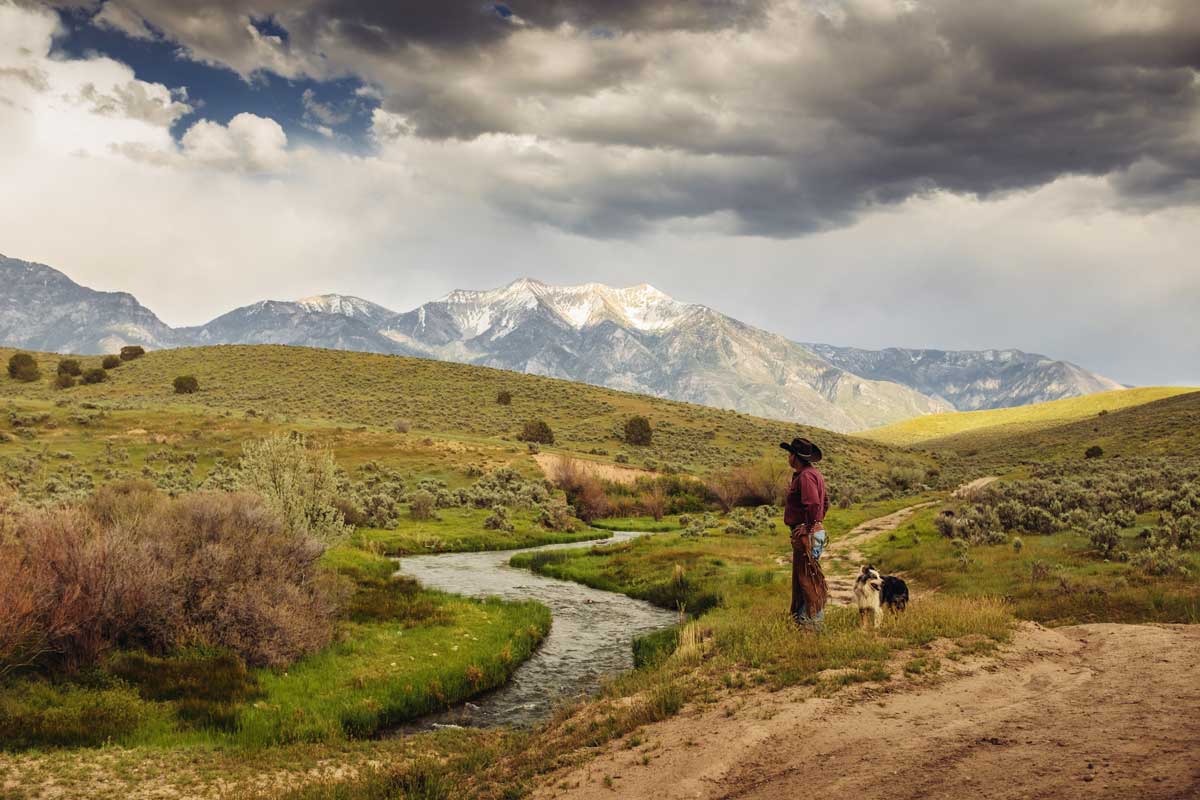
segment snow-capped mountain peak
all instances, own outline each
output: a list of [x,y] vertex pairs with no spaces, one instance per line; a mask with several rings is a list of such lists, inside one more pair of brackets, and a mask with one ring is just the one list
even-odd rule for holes
[[309,312],[338,315],[356,319],[375,320],[393,316],[394,312],[376,304],[358,297],[331,293],[302,298],[296,301],[296,305]]
[[477,336],[512,319],[516,315],[543,307],[576,331],[609,320],[623,326],[642,331],[661,331],[673,327],[690,311],[701,307],[679,302],[647,283],[618,289],[598,282],[570,286],[552,286],[532,278],[522,278],[500,288],[482,291],[455,290],[441,299],[465,330]]

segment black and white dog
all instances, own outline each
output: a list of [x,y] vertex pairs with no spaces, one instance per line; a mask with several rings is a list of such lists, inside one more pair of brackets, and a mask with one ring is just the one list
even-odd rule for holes
[[[885,606],[896,612],[903,611],[907,606],[909,595],[906,583],[898,577],[882,575],[870,564],[864,565],[854,585],[853,593],[859,611],[861,624],[865,627],[870,624],[877,628],[882,620],[883,610]],[[872,618],[869,622],[868,615]]]

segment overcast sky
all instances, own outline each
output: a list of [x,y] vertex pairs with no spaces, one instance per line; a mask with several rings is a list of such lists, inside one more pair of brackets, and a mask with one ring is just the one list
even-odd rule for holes
[[371,0],[68,0],[52,3],[0,1],[0,254],[53,265],[87,286],[131,291],[171,325],[195,324],[254,300],[341,291],[404,311],[455,288],[490,288],[526,275],[550,282],[650,283],[682,300],[701,303],[797,340],[872,347],[1015,348],[1066,358],[1125,382],[1200,384],[1200,20],[1195,0],[686,0],[375,2]]

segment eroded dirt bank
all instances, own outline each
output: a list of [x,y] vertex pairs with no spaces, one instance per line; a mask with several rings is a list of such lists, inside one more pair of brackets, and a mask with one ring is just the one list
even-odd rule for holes
[[627,749],[619,742],[590,763],[551,777],[536,797],[605,798],[793,798],[798,797],[915,799],[920,798],[1195,798],[1200,791],[1200,626],[1095,624],[1050,630],[1025,622],[999,660],[947,670],[935,680],[903,678],[826,699],[804,699],[804,690],[752,693],[645,728],[639,748]]

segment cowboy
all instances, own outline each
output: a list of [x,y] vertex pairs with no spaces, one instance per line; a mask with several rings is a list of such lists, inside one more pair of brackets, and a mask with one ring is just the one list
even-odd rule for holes
[[800,626],[818,629],[823,619],[823,609],[828,596],[825,580],[818,562],[826,541],[823,520],[829,507],[824,477],[814,465],[822,459],[822,452],[816,444],[804,438],[794,438],[791,443],[781,443],[780,447],[788,452],[788,463],[794,471],[789,486],[785,502],[784,523],[790,528],[793,551],[791,616]]

